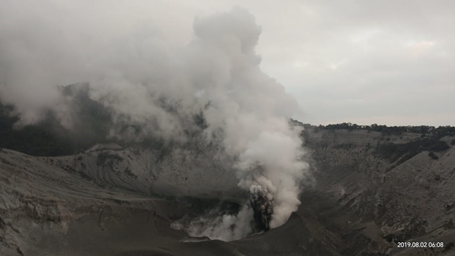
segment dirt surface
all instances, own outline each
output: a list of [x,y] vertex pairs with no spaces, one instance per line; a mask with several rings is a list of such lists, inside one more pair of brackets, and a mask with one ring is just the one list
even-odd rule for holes
[[[232,242],[213,241],[191,238],[185,232],[172,229],[170,224],[188,214],[195,214],[221,200],[235,201],[246,196],[236,185],[237,181],[229,167],[231,159],[213,158],[213,150],[178,149],[162,152],[136,147],[122,148],[117,145],[98,145],[89,150],[76,155],[61,157],[35,157],[6,149],[0,151],[0,255],[98,255],[138,256],[155,255],[455,255],[455,149],[453,145],[440,152],[423,151],[400,163],[385,158],[376,152],[377,145],[388,142],[405,143],[420,138],[412,134],[387,138],[378,133],[338,131],[312,133],[308,145],[310,163],[315,171],[316,185],[305,190],[301,197],[302,205],[284,226]],[[426,248],[399,248],[400,242],[425,242]],[[430,248],[430,242],[444,244],[440,247]],[[198,203],[188,198],[198,198]],[[454,138],[442,138],[448,142]]]

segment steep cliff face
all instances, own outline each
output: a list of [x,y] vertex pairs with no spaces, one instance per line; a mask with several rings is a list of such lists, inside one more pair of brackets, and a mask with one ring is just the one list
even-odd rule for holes
[[[309,131],[308,140],[317,172],[317,184],[316,188],[303,194],[304,205],[316,211],[322,224],[332,228],[332,232],[339,234],[345,245],[342,254],[347,255],[388,255],[424,255],[454,252],[451,248],[455,239],[454,218],[455,186],[455,148],[451,143],[453,137],[446,137],[432,140],[432,144],[428,144],[420,134],[410,133],[398,135],[385,135],[379,132],[336,130],[313,131]],[[444,242],[444,248],[398,248],[398,242],[404,241],[429,242]],[[420,144],[419,148],[408,151],[399,149]]]

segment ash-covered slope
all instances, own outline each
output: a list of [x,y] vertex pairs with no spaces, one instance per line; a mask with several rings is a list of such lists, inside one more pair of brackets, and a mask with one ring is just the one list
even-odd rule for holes
[[[123,149],[115,145],[99,145],[86,152],[66,157],[35,157],[3,148],[0,154],[0,255],[187,255],[288,255],[337,255],[332,237],[325,230],[299,215],[292,215],[288,223],[281,227],[249,238],[229,243],[200,239],[196,244],[186,233],[171,228],[172,222],[188,215],[201,214],[204,210],[215,207],[220,200],[238,201],[248,197],[237,188],[235,179],[221,169],[217,171],[212,158],[207,158],[202,151],[200,159],[191,152],[182,153],[180,149],[162,155],[152,150],[135,147]],[[182,154],[192,159],[182,165]]]
[[[318,170],[315,174],[318,182],[314,190],[303,193],[303,208],[310,208],[317,212],[319,223],[329,229],[343,241],[344,247],[340,252],[344,255],[454,255],[455,228],[454,224],[455,182],[455,155],[454,136],[435,135],[407,132],[392,134],[377,131],[337,129],[320,129],[313,127],[307,130],[306,136],[311,148],[315,166]],[[426,244],[428,248],[398,248],[398,243],[404,241],[427,242],[444,242],[443,248],[429,248],[431,244]]]
[[[155,198],[114,186],[106,181],[104,185],[99,184],[89,177],[65,165],[58,159],[49,158],[33,157],[14,151],[3,149],[0,153],[0,195],[2,203],[0,205],[0,238],[1,244],[0,249],[1,255],[76,255],[80,253],[87,255],[83,248],[72,248],[65,235],[71,231],[73,221],[88,218],[97,220],[91,224],[90,230],[104,230],[104,223],[115,218],[121,220],[122,214],[130,215],[135,212],[141,210],[149,214],[153,214],[165,220],[170,216],[178,216],[183,213],[176,203]],[[84,232],[79,239],[92,236],[91,232]],[[156,232],[151,228],[150,233]]]
[[235,172],[231,168],[233,160],[217,152],[217,148],[196,143],[185,147],[179,147],[165,146],[158,150],[136,146],[126,148],[122,148],[116,144],[104,145],[99,144],[84,152],[75,155],[50,158],[43,158],[44,161],[51,162],[65,169],[71,170],[89,179],[102,186],[119,188],[149,196],[157,195],[161,196],[211,198],[221,199],[226,198],[234,199],[243,194],[237,185],[238,181],[235,176]]
[[[232,171],[225,166],[231,166],[231,159],[216,156],[217,149],[205,144],[154,149],[137,146],[123,148],[115,144],[99,144],[84,152],[69,156],[51,157],[34,157],[6,149],[0,151],[0,251],[2,255],[453,255],[455,235],[454,219],[455,171],[454,136],[444,136],[433,139],[414,132],[391,135],[375,131],[334,129],[330,130],[307,127],[305,135],[311,154],[311,166],[316,169],[316,186],[305,190],[300,197],[302,204],[284,226],[233,242],[210,241],[205,238],[191,238],[185,232],[171,229],[172,222],[188,216],[197,216],[225,201],[235,205],[250,196],[236,186],[238,182]],[[443,242],[442,248],[398,248],[397,243],[402,241]],[[417,149],[401,150],[420,145]]]

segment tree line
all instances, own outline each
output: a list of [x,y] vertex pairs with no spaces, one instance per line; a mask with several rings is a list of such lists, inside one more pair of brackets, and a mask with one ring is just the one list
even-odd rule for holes
[[309,124],[305,124],[298,121],[292,119],[290,124],[302,126],[306,129],[312,128],[316,132],[319,130],[339,130],[341,129],[350,131],[359,130],[363,130],[379,132],[383,133],[385,135],[400,135],[403,133],[416,133],[421,134],[422,138],[424,137],[433,136],[440,138],[446,136],[455,136],[455,126],[440,126],[438,127],[425,125],[415,126],[391,126],[374,124],[368,125],[359,125],[347,122],[338,124],[320,125],[317,126]]

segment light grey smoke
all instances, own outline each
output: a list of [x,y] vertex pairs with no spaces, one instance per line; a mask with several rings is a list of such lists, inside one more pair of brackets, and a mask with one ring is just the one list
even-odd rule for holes
[[214,209],[208,212],[206,216],[200,217],[192,220],[188,223],[182,223],[176,222],[172,224],[173,228],[186,230],[188,234],[194,237],[207,237],[213,240],[215,239],[225,241],[231,241],[240,239],[245,237],[253,232],[252,227],[252,218],[253,212],[251,208],[246,205],[244,205],[236,215],[228,214],[220,215],[220,209]]
[[[194,39],[185,47],[175,47],[165,39],[157,29],[146,23],[137,22],[126,29],[107,28],[106,23],[97,21],[108,16],[82,8],[76,1],[39,1],[4,1],[0,10],[0,101],[15,105],[24,124],[35,122],[40,119],[45,111],[53,110],[65,126],[71,127],[72,112],[55,86],[88,81],[90,98],[104,105],[113,113],[114,123],[110,136],[122,136],[127,139],[138,139],[151,134],[167,140],[185,141],[185,130],[194,128],[193,115],[202,113],[207,124],[204,134],[207,141],[219,142],[227,154],[234,158],[240,187],[251,193],[265,195],[274,205],[269,227],[274,228],[286,222],[292,212],[298,208],[302,182],[309,177],[308,166],[302,159],[304,152],[298,130],[290,127],[287,119],[300,109],[295,99],[285,91],[283,86],[262,72],[260,68],[260,57],[254,52],[261,30],[250,13],[243,8],[233,8],[231,11],[196,20],[193,25]],[[220,233],[235,222],[249,222],[253,217],[246,204],[237,216],[226,215],[207,222],[218,227],[215,231],[199,230],[194,233],[214,236],[227,240],[244,236],[249,230],[237,230],[226,235]],[[142,127],[141,134],[128,134],[119,127],[125,123]]]

